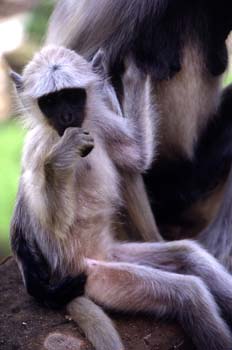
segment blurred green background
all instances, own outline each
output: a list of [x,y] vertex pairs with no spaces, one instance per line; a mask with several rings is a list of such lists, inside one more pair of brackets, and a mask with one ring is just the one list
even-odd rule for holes
[[[20,123],[14,115],[14,106],[10,110],[9,115],[0,117],[0,259],[6,256],[10,253],[9,240],[9,228],[18,186],[18,182],[20,173],[20,164],[21,154],[25,132]],[[14,18],[22,25],[24,33],[24,38],[20,46],[14,51],[1,53],[6,55],[6,59],[13,68],[20,71],[22,67],[31,56],[34,51],[41,45],[47,26],[48,19],[54,5],[53,0],[41,1],[31,1],[31,7],[28,2],[25,2],[25,9],[23,7],[19,9],[16,6],[9,9],[5,0],[2,4],[0,0],[0,27],[1,29],[1,22]],[[2,76],[0,70],[0,86]],[[11,94],[10,86],[7,93]],[[1,12],[6,8],[5,14]],[[0,99],[4,97],[0,95]],[[2,101],[0,100],[0,106]],[[0,45],[1,50],[1,42]]]
[[[17,190],[20,171],[20,163],[21,153],[25,132],[22,128],[17,120],[17,117],[13,118],[13,108],[1,121],[0,117],[0,259],[9,254],[10,253],[9,242],[9,227]],[[40,46],[47,26],[48,19],[53,7],[53,0],[48,0],[46,1],[38,1],[39,6],[34,7],[35,1],[33,3],[31,11],[22,17],[22,21],[26,35],[22,44],[15,52],[7,53],[7,60],[16,70],[20,70],[25,63],[30,58],[32,53]],[[232,81],[232,72],[231,68],[225,77],[224,82],[225,85]],[[0,15],[1,13],[1,0],[0,1]]]

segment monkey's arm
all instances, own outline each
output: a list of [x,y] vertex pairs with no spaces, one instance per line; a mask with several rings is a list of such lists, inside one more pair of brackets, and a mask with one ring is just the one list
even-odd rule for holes
[[[151,108],[150,95],[150,84],[147,76],[140,72],[132,62],[130,62],[123,79],[123,84],[125,93],[123,107],[124,118],[112,113],[110,116],[109,112],[104,119],[104,135],[106,139],[106,145],[109,151],[110,156],[121,169],[139,173],[143,172],[149,168],[153,159],[156,140],[155,130],[156,132],[156,120],[158,117],[157,113]],[[108,99],[111,99],[113,92],[108,93]]]
[[[48,232],[52,232],[56,237],[60,237],[66,234],[69,230],[75,219],[76,213],[72,209],[76,200],[74,187],[75,185],[75,171],[79,160],[90,152],[93,147],[93,140],[89,133],[79,128],[68,128],[58,142],[49,147],[46,144],[46,139],[42,145],[37,145],[37,152],[32,153],[28,148],[33,141],[29,140],[26,154],[23,162],[22,187],[29,207],[44,230]],[[43,140],[43,134],[40,138]]]
[[36,242],[35,238],[41,235],[39,225],[34,225],[31,223],[35,222],[35,218],[32,218],[30,213],[25,203],[21,194],[20,193],[12,220],[11,229],[11,244],[13,252],[18,264],[28,293],[40,302],[52,308],[61,308],[76,297],[84,294],[86,279],[86,275],[82,272],[77,276],[67,276],[59,280],[59,282],[51,282],[50,280],[52,276],[51,272],[51,268],[43,255]]
[[135,65],[130,58],[127,62],[128,66],[123,77],[124,98],[123,103],[123,113],[134,135],[134,137],[139,146],[141,154],[144,160],[145,170],[146,170],[150,167],[155,155],[157,140],[157,125],[159,116],[155,106],[151,99],[151,91],[150,78],[145,74]]
[[[93,69],[103,77],[103,87],[102,89],[104,101],[117,116],[117,120],[113,114],[111,120],[109,117],[105,131],[108,135],[108,139],[109,145],[113,138],[116,149],[112,149],[116,154],[116,160],[122,160],[121,157],[127,150],[128,145],[123,144],[129,133],[130,135],[129,141],[131,152],[133,156],[131,160],[127,158],[125,163],[119,162],[124,167],[121,170],[124,186],[124,197],[128,213],[131,219],[132,228],[126,231],[134,232],[139,237],[146,241],[161,241],[163,240],[159,233],[149,202],[147,194],[145,190],[142,177],[139,173],[124,171],[124,169],[128,170],[128,165],[134,170],[135,163],[139,161],[137,157],[141,152],[134,136],[137,129],[137,136],[142,133],[142,138],[144,148],[143,152],[147,154],[147,164],[151,161],[154,151],[156,124],[157,114],[152,115],[150,99],[149,83],[146,79],[145,75],[141,74],[135,66],[129,67],[130,69],[124,80],[125,90],[124,107],[126,111],[128,119],[125,120],[114,88],[109,82],[108,63],[104,50],[99,50],[95,56],[92,62]],[[112,120],[116,124],[112,127]],[[118,136],[118,129],[122,132]],[[125,145],[125,149],[121,148]]]
[[149,167],[154,155],[155,143],[156,141],[155,136],[157,115],[155,111],[152,115],[149,110],[150,109],[149,98],[148,83],[143,76],[141,81],[133,85],[133,82],[129,83],[133,86],[128,86],[125,98],[126,98],[124,105],[126,110],[126,118],[113,116],[108,122],[107,135],[107,144],[111,157],[121,169],[124,186],[124,197],[128,213],[130,215],[132,226],[131,231],[135,232],[146,241],[161,241],[163,240],[159,233],[149,202],[147,194],[145,190],[143,180],[140,173],[145,171]]

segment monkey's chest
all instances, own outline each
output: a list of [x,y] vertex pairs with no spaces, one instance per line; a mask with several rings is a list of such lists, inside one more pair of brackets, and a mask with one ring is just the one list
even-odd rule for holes
[[217,108],[219,100],[219,95],[220,77],[213,77],[205,68],[204,59],[202,53],[198,47],[193,45],[187,46],[183,49],[182,66],[181,71],[175,75],[172,79],[159,82],[154,82],[154,103],[158,104],[158,109],[160,114],[159,133],[159,147],[158,154],[168,156],[172,155],[178,152],[191,158],[193,155],[194,145],[203,129],[212,115],[213,115]]
[[78,239],[84,251],[84,255],[90,258],[100,259],[106,256],[104,252],[107,248],[111,241],[113,234],[111,225],[116,212],[121,204],[120,183],[119,175],[113,163],[104,150],[100,147],[96,146],[89,156],[82,160],[81,168],[79,167],[77,171],[76,188],[76,194],[75,223],[73,226],[73,233]]
[[95,210],[100,210],[104,209],[106,212],[115,205],[121,204],[120,183],[120,177],[116,167],[101,144],[96,141],[95,147],[87,157],[83,159],[77,170],[76,183],[77,203],[80,208],[83,207],[83,212],[87,208],[89,208],[91,212]]

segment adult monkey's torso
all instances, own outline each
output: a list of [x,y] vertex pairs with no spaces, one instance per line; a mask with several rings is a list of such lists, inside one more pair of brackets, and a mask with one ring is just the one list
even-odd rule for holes
[[[114,83],[120,74],[121,63],[128,54],[132,54],[139,67],[151,74],[154,90],[154,98],[160,110],[159,135],[160,139],[159,154],[145,180],[154,214],[165,234],[167,224],[170,229],[197,231],[203,228],[217,209],[224,181],[230,165],[224,163],[217,167],[218,157],[211,156],[210,167],[207,162],[207,155],[212,148],[215,131],[210,127],[210,139],[208,139],[208,126],[215,118],[220,100],[220,81],[227,65],[227,54],[225,41],[232,27],[232,5],[230,0],[150,0],[121,0],[77,1],[72,0],[68,2],[63,1],[59,3],[51,22],[47,42],[52,42],[73,48],[89,59],[99,47],[103,47],[109,58]],[[216,198],[217,205],[212,211],[212,195]],[[208,215],[208,199],[212,213]],[[217,169],[214,169],[213,159]],[[212,169],[217,170],[207,174]]]
[[194,234],[205,226],[211,220],[218,208],[220,202],[223,186],[216,185],[225,179],[220,176],[215,178],[209,173],[209,183],[202,190],[198,186],[198,174],[208,170],[196,167],[196,149],[201,141],[201,137],[209,123],[213,122],[220,100],[220,87],[221,77],[214,77],[208,71],[203,59],[203,51],[196,45],[190,44],[183,47],[181,70],[172,79],[154,82],[154,99],[160,114],[158,155],[151,170],[144,177],[150,197],[153,210],[164,235],[169,238],[173,238],[179,235]]

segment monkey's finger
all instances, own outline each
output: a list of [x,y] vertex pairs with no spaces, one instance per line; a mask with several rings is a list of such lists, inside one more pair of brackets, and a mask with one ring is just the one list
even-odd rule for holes
[[94,141],[93,137],[90,135],[85,135],[87,134],[83,135],[82,141],[85,142],[93,143]]

